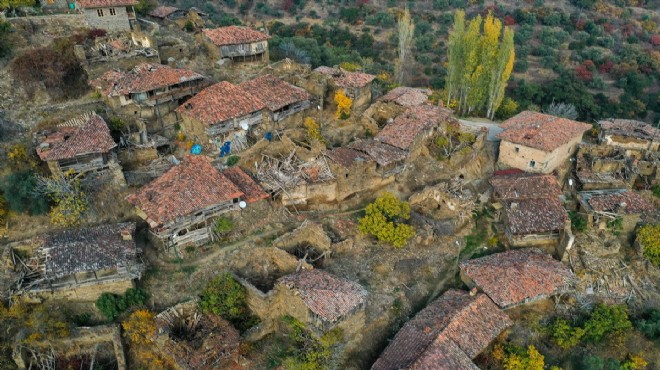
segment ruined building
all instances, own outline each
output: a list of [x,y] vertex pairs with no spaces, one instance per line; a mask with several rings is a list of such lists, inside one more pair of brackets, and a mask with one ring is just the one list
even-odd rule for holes
[[608,189],[604,190],[584,191],[579,193],[579,213],[587,219],[587,225],[597,229],[612,229],[616,231],[631,234],[637,225],[643,217],[654,213],[657,210],[653,203],[633,191],[625,189]]
[[69,229],[37,237],[25,242],[21,242],[16,248],[33,256],[17,264],[21,276],[14,286],[15,292],[28,299],[64,298],[94,301],[104,292],[123,294],[126,289],[133,287],[133,280],[141,277],[143,266],[139,257],[139,251],[133,238],[135,223],[123,223],[76,229]]
[[371,368],[372,370],[427,369],[465,369],[476,370],[479,368],[471,361],[483,350],[504,330],[513,324],[510,318],[504,313],[484,294],[471,295],[467,292],[451,289],[435,300],[402,327]]
[[269,197],[241,168],[235,167],[222,171],[213,166],[211,159],[205,156],[188,156],[183,162],[171,168],[158,178],[126,198],[136,209],[137,214],[149,224],[153,236],[167,248],[176,248],[191,245],[200,245],[219,239],[214,232],[215,220],[222,214],[239,210],[241,206],[261,200]]
[[653,126],[647,123],[633,120],[619,119],[608,119],[599,121],[600,131],[599,138],[599,142],[603,144],[617,146],[627,150],[638,151],[642,150],[653,151],[658,151],[660,148],[660,129]]
[[133,6],[139,3],[135,0],[76,0],[77,5],[76,7],[82,11],[87,22],[90,28],[94,28],[103,29],[110,32],[125,31],[129,32],[138,26],[135,10]]
[[202,36],[200,40],[206,47],[209,51],[212,59],[217,61],[221,65],[229,61],[235,63],[256,61],[266,63],[269,61],[268,45],[268,39],[271,37],[266,34],[246,27],[238,26],[229,26],[212,29],[206,29],[202,30]]
[[37,134],[37,155],[48,164],[49,169],[53,175],[59,175],[70,172],[75,174],[101,170],[119,166],[112,151],[117,145],[112,138],[108,127],[102,117],[93,113],[78,117],[58,125],[54,128],[42,131]]
[[574,154],[578,144],[581,142],[583,133],[591,129],[591,125],[567,119],[530,111],[524,111],[501,123],[500,127],[505,130],[497,136],[501,139],[499,151],[498,164],[503,167],[511,167],[530,172],[543,173],[550,173],[563,164]]
[[270,117],[270,121],[276,123],[276,128],[281,129],[288,126],[291,127],[299,126],[303,122],[303,118],[302,114],[298,114],[310,108],[310,95],[303,89],[286,82],[275,76],[268,74],[240,84],[239,86],[248,93],[259,98],[265,103]]
[[322,66],[313,70],[314,74],[319,74],[325,78],[325,89],[319,96],[323,97],[327,104],[331,105],[335,104],[334,99],[336,93],[341,90],[347,96],[353,100],[352,109],[356,109],[370,104],[372,97],[372,90],[371,92],[372,82],[377,76],[360,72],[351,72],[338,68],[334,68]]

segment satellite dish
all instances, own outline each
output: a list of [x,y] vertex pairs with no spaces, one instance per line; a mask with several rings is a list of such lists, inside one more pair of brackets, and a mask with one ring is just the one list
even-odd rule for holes
[[240,201],[239,203],[239,207],[242,209],[246,208],[246,204],[247,205],[245,201]]
[[247,123],[241,123],[241,125],[240,125],[243,130],[247,131],[249,127]]

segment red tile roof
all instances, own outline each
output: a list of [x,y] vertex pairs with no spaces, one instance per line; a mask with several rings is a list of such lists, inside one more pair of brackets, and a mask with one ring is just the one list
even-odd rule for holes
[[105,73],[98,78],[90,82],[91,86],[98,88],[105,94],[109,96],[113,96],[126,95],[130,93],[135,93],[146,92],[190,81],[196,80],[200,81],[204,79],[204,76],[191,70],[175,68],[159,64],[145,63],[141,63],[125,74],[117,71],[109,71]]
[[239,86],[252,95],[257,96],[265,103],[269,110],[274,112],[291,104],[304,101],[309,99],[309,94],[303,89],[288,83],[272,75],[265,75],[243,83],[242,82]]
[[235,166],[227,169],[222,172],[223,175],[230,180],[233,184],[237,186],[240,191],[244,193],[243,199],[248,203],[252,203],[263,199],[267,199],[269,196],[252,178],[239,167]]
[[94,227],[75,229],[67,229],[47,235],[38,237],[41,246],[35,252],[43,255],[45,260],[44,268],[45,276],[49,278],[58,278],[81,272],[89,272],[118,267],[126,267],[137,263],[137,248],[134,239],[124,239],[123,234],[132,236],[135,230],[135,223],[120,223],[122,224],[103,225]]
[[427,103],[428,99],[431,94],[431,91],[427,89],[414,88],[408,87],[396,87],[380,98],[379,100],[389,102],[393,102],[399,105],[406,107],[418,106]]
[[444,333],[439,335],[414,363],[407,369],[412,370],[480,370],[465,353],[458,346],[455,342],[450,339]]
[[170,6],[160,6],[150,11],[149,15],[154,17],[163,19],[176,12],[182,10],[178,8]]
[[551,296],[575,277],[568,267],[537,248],[525,248],[512,250],[462,262],[460,266],[461,273],[468,277],[496,303],[503,308],[509,307],[535,299]]
[[549,152],[567,143],[577,137],[581,137],[584,132],[592,128],[592,126],[588,124],[532,111],[524,111],[501,123],[499,126],[505,130],[497,136],[502,140]]
[[616,190],[611,192],[606,192],[602,194],[593,194],[587,201],[590,207],[597,212],[610,212],[620,214],[637,214],[650,213],[656,210],[655,205],[640,195],[632,191],[628,190],[622,191]]
[[494,198],[498,200],[515,199],[542,198],[558,198],[561,194],[561,190],[557,182],[556,178],[550,175],[526,173],[514,173],[516,174],[494,176],[490,180],[494,193]]
[[337,322],[344,316],[348,315],[365,304],[367,293],[365,289],[357,283],[340,278],[333,275],[322,270],[315,269],[313,270],[303,270],[283,277],[277,280],[276,285],[284,285],[296,291],[310,311],[324,320],[330,322]]
[[365,153],[349,148],[345,147],[341,147],[326,151],[323,153],[327,157],[332,161],[346,168],[350,168],[352,166],[357,162],[371,161],[372,159]]
[[320,66],[313,71],[332,77],[334,83],[337,87],[346,88],[361,88],[372,82],[377,77],[373,75],[360,72],[349,72],[341,69],[324,66]]
[[404,150],[409,148],[417,137],[446,121],[451,119],[451,110],[430,105],[422,105],[420,106],[408,108],[404,113],[396,117],[393,122],[385,126],[375,138],[377,140],[394,146]]
[[247,44],[267,40],[271,37],[266,34],[246,27],[236,26],[229,26],[213,29],[203,29],[202,31],[206,37],[208,37],[215,45],[219,46],[241,44]]
[[177,108],[176,112],[190,117],[210,126],[230,119],[242,117],[261,110],[265,108],[266,104],[259,98],[249,93],[240,86],[234,85],[229,82],[224,81],[206,88],[190,99],[184,104]]
[[[455,369],[454,364],[465,364],[465,357],[471,359],[481,352],[497,335],[513,323],[484,293],[471,296],[466,292],[451,289],[435,300],[404,325],[371,368],[373,370],[392,370],[408,368],[429,369],[422,364],[433,363],[432,369]],[[451,341],[455,346],[445,344]]]
[[108,127],[103,118],[95,114],[84,116],[79,119],[70,121],[75,123],[71,125],[58,126],[55,131],[47,133],[45,138],[37,149],[37,153],[42,160],[47,161],[52,161],[64,159],[68,159],[87,154],[98,153],[107,153],[118,145],[113,141]]
[[565,209],[559,199],[551,198],[538,198],[532,199],[508,200],[504,202],[504,210],[507,227],[513,235],[524,235],[545,233],[563,230],[568,217]]
[[111,7],[130,6],[139,4],[137,0],[76,0],[82,8],[94,8]]
[[178,165],[171,168],[161,176],[131,195],[127,197],[128,201],[146,214],[148,218],[147,220],[152,228],[164,225],[181,217],[187,216],[200,210],[223,203],[232,201],[233,199],[243,197],[244,193],[211,163],[211,159],[205,156],[189,156]]
[[356,150],[365,153],[374,160],[381,166],[387,166],[391,164],[405,160],[407,152],[394,146],[371,139],[369,140],[358,140],[348,145],[348,148]]

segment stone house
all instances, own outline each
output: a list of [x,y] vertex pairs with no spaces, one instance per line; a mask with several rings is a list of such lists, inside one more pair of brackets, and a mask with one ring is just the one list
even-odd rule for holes
[[[505,228],[504,233],[509,243],[513,246],[519,247],[532,245],[537,246],[545,246],[548,252],[563,255],[566,239],[572,239],[568,215],[560,199],[561,191],[555,178],[551,175],[522,173],[515,173],[495,176],[489,180],[493,188],[493,198],[502,209],[502,220]],[[555,250],[559,246],[560,251]]]
[[263,292],[244,280],[238,279],[248,290],[247,301],[251,310],[264,321],[276,320],[286,315],[290,315],[308,326],[319,335],[336,327],[341,328],[346,335],[357,334],[365,325],[365,309],[367,298],[367,291],[358,283],[337,277],[327,272],[317,269],[303,270],[278,278],[272,290]]
[[213,230],[215,221],[220,215],[240,209],[241,205],[257,202],[268,197],[252,179],[252,178],[236,166],[222,171],[213,166],[211,159],[205,156],[188,156],[184,161],[168,170],[161,176],[127,197],[128,202],[135,206],[137,215],[149,223],[152,235],[166,248],[179,248],[191,245],[198,246],[217,239]]
[[378,99],[380,101],[388,103],[390,102],[405,107],[413,107],[422,105],[428,103],[428,99],[432,93],[430,89],[425,89],[399,86],[393,89]]
[[579,192],[579,213],[587,219],[587,225],[601,230],[614,227],[615,220],[620,219],[620,231],[626,234],[631,234],[639,222],[644,216],[652,214],[657,211],[656,207],[649,201],[642,196],[630,190],[624,189],[607,189],[609,190],[587,191]]
[[36,237],[23,246],[32,257],[19,266],[27,270],[15,284],[13,289],[26,299],[64,298],[94,301],[104,292],[123,294],[126,289],[133,287],[133,280],[141,277],[143,266],[139,256],[140,252],[133,238],[135,223],[122,223],[120,224],[108,224],[94,227],[75,229],[68,229],[45,235]]
[[284,81],[277,77],[268,74],[243,83],[238,85],[248,93],[261,99],[265,104],[268,109],[268,113],[270,117],[270,121],[276,124],[278,128],[283,128],[287,126],[295,127],[301,125],[304,119],[302,114],[298,114],[310,108],[310,95],[303,89]]
[[147,122],[147,131],[152,132],[159,131],[167,126],[171,126],[176,119],[175,109],[211,83],[204,76],[188,69],[181,69],[154,63],[141,63],[125,73],[117,70],[110,70],[89,84],[106,97],[111,107]]
[[227,142],[231,142],[231,151],[238,149],[237,142],[245,142],[248,133],[259,135],[264,133],[270,122],[266,104],[258,97],[250,93],[240,86],[224,81],[206,88],[175,110],[180,116],[181,131],[191,140],[204,146],[210,146],[210,151],[219,151]]
[[170,6],[159,6],[150,11],[148,15],[159,20],[176,20],[184,18],[186,15],[186,11],[182,9],[176,7]]
[[246,27],[232,25],[213,29],[203,29],[200,41],[208,50],[212,59],[218,61],[218,64],[223,64],[228,61],[236,63],[257,61],[264,63],[268,63],[269,59],[268,44],[269,35]]
[[470,288],[476,287],[490,297],[500,308],[504,309],[547,298],[567,289],[575,276],[567,266],[556,260],[550,255],[536,248],[523,248],[494,254],[479,258],[461,262],[460,267],[461,280]]
[[101,116],[92,113],[75,118],[59,125],[54,128],[42,131],[37,134],[37,153],[41,160],[47,162],[50,172],[54,175],[59,175],[70,172],[77,174],[92,171],[98,171],[113,168],[120,168],[112,151],[117,145],[111,137],[109,128]]
[[128,32],[139,27],[137,21],[136,14],[133,6],[138,4],[138,0],[76,0],[77,8],[81,10],[90,28],[103,29],[110,32]]
[[360,72],[351,72],[338,68],[334,68],[322,66],[313,70],[314,73],[319,74],[324,77],[328,81],[325,85],[325,91],[321,95],[329,106],[335,106],[334,99],[335,94],[340,90],[354,101],[351,109],[357,109],[370,104],[372,97],[372,82],[377,76]]
[[578,144],[581,142],[583,133],[590,129],[591,125],[567,119],[530,111],[524,111],[501,123],[499,127],[505,130],[497,135],[501,140],[499,150],[498,165],[507,168],[511,167],[520,169],[524,171],[540,173],[550,173],[563,164],[574,154]]
[[479,293],[474,295],[467,292],[451,289],[443,294],[418,313],[402,327],[372,366],[371,370],[428,369],[465,369],[476,370],[479,368],[471,361],[482,351],[503,331],[513,324],[510,318],[495,305],[487,295]]
[[656,151],[660,150],[660,129],[653,126],[647,123],[633,120],[619,119],[608,119],[597,122],[600,126],[599,141],[602,144],[617,146],[625,149],[628,151],[640,151],[644,150],[651,151]]

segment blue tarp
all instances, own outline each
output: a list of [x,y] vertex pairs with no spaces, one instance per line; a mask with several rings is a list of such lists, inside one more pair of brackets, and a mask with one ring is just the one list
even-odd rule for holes
[[231,150],[231,142],[229,141],[226,142],[225,141],[220,150],[220,156],[221,158],[230,154]]
[[198,155],[202,153],[202,146],[199,144],[194,144],[191,148],[191,154]]

